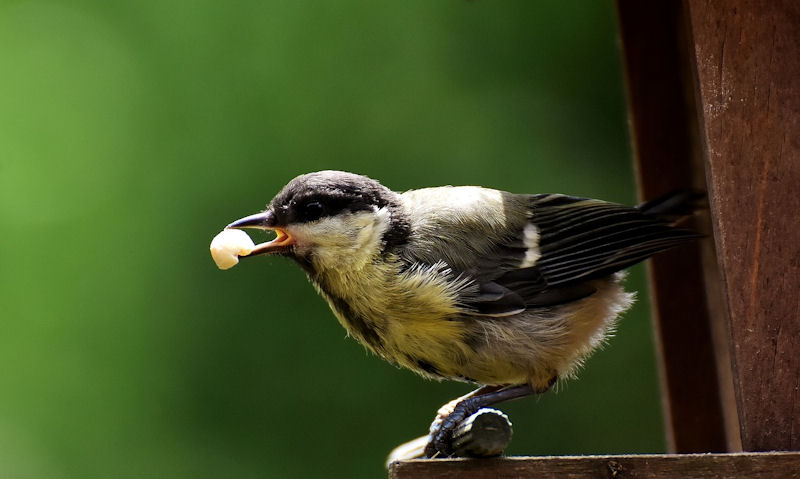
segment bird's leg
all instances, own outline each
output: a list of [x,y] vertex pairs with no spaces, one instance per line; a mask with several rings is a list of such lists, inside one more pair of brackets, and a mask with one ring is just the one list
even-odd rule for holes
[[534,388],[528,384],[515,386],[484,386],[466,395],[449,402],[440,408],[435,419],[430,428],[430,439],[425,448],[425,457],[431,458],[436,457],[448,457],[453,453],[451,444],[453,431],[459,423],[481,408],[511,400],[545,392],[556,382],[557,377],[553,377],[544,388]]
[[500,390],[506,386],[492,386],[484,385],[477,389],[472,391],[467,394],[452,400],[440,407],[437,411],[436,417],[432,423],[430,429],[430,433],[433,435],[441,429],[443,421],[450,415],[451,415],[458,404],[468,399]]
[[497,386],[484,386],[465,396],[456,399],[446,404],[440,408],[430,430],[430,439],[425,449],[425,456],[430,458],[437,457],[448,457],[453,453],[451,444],[453,431],[459,423],[481,408],[509,400],[527,396],[535,393],[529,385],[521,385],[504,389]]

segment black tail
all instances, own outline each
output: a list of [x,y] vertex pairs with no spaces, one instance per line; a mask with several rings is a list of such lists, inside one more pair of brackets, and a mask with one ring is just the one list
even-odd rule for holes
[[704,208],[703,203],[706,197],[705,191],[686,189],[681,190],[676,190],[638,205],[637,208],[644,214],[657,217],[669,221],[676,221],[697,211]]

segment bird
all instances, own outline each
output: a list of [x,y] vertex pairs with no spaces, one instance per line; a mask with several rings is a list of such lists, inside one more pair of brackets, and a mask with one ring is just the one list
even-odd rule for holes
[[469,382],[480,387],[440,409],[432,425],[425,457],[446,457],[452,454],[452,432],[459,422],[482,407],[517,398],[544,393],[559,380],[574,377],[587,358],[610,337],[619,316],[631,307],[635,294],[624,290],[625,269],[658,253],[701,237],[695,231],[675,225],[676,220],[691,214],[695,193],[678,192],[632,207],[600,200],[559,194],[518,194],[477,186],[439,186],[396,192],[369,177],[342,171],[325,170],[299,175],[284,186],[262,211],[229,223],[224,231],[252,228],[275,231],[275,238],[237,253],[241,256],[280,255],[297,262],[347,333],[375,355],[429,379]]

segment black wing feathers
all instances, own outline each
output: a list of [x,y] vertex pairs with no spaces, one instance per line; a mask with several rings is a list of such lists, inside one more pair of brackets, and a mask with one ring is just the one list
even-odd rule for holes
[[494,282],[484,282],[479,285],[479,295],[469,301],[468,305],[479,314],[489,316],[506,316],[519,313],[523,311],[527,308],[525,300],[516,292],[511,289]]
[[595,200],[557,195],[535,195],[533,199],[533,222],[540,230],[539,248],[541,256],[536,265],[540,270],[549,287],[562,284],[602,277],[631,266],[658,252],[700,236],[692,231],[675,227],[656,214],[650,214],[639,209]]
[[531,307],[543,307],[568,303],[591,295],[596,289],[586,281],[607,276],[640,262],[659,252],[700,236],[692,231],[672,226],[671,220],[691,209],[683,203],[697,200],[696,194],[686,194],[678,198],[666,196],[636,208],[591,199],[559,195],[534,195],[530,197],[532,216],[530,221],[537,227],[539,234],[538,246],[540,257],[533,266],[520,268],[526,247],[522,235],[498,246],[493,253],[477,261],[475,278],[481,282],[478,296],[468,301],[466,305],[481,315],[496,316],[512,315]]

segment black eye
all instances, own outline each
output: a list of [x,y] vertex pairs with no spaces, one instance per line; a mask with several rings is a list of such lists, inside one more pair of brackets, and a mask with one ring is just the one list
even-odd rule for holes
[[317,201],[311,201],[313,202],[306,203],[303,207],[303,215],[306,221],[314,221],[319,219],[323,215],[324,209],[323,205]]

